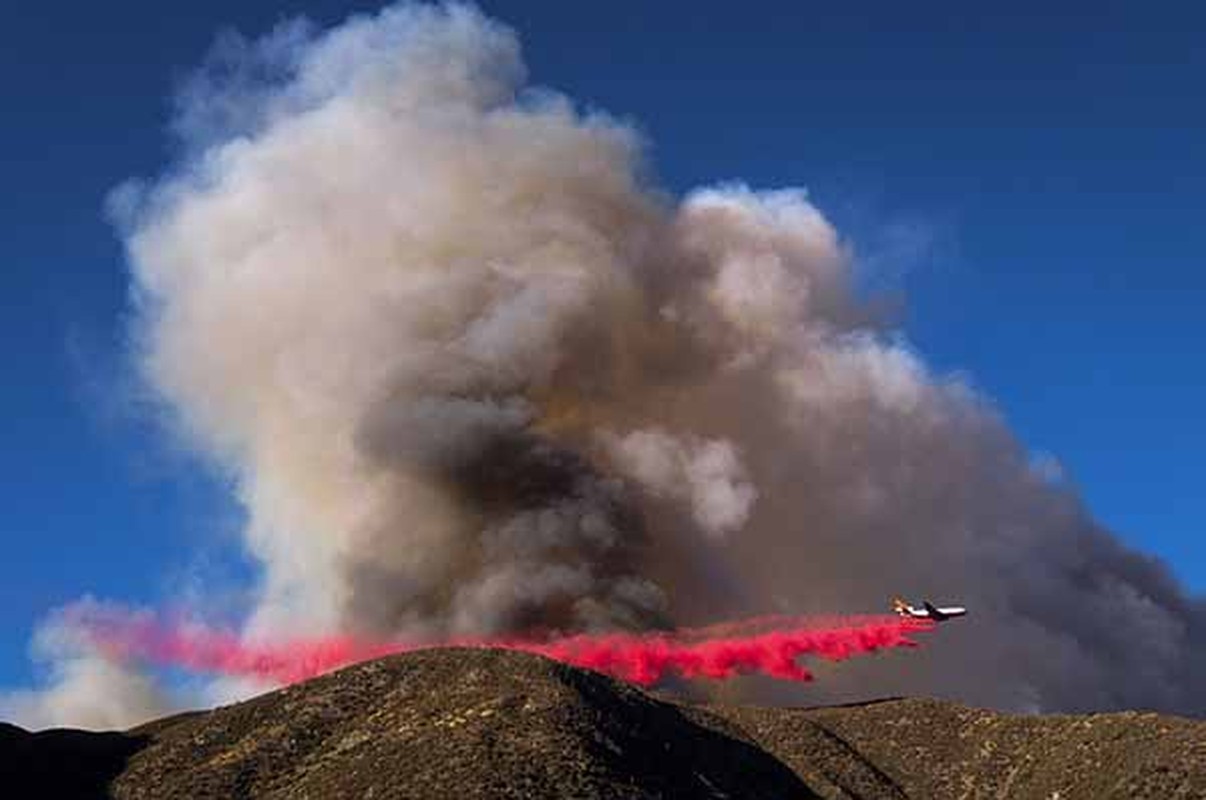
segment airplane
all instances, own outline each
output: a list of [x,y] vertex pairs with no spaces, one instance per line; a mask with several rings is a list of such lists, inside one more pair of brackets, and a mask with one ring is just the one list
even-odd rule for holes
[[959,606],[935,607],[928,601],[924,601],[920,608],[907,603],[902,598],[894,598],[892,603],[894,611],[902,617],[924,619],[928,619],[939,622],[966,615],[966,608]]

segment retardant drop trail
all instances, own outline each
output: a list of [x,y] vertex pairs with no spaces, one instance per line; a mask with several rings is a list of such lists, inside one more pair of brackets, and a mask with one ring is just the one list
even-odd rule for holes
[[283,684],[304,680],[358,661],[435,646],[495,647],[539,654],[572,665],[591,669],[642,685],[652,685],[672,673],[687,678],[723,680],[744,674],[760,674],[787,681],[809,681],[814,676],[799,660],[807,655],[833,661],[887,649],[917,646],[911,635],[933,629],[932,622],[878,616],[813,620],[806,618],[761,618],[673,632],[588,634],[542,640],[514,638],[405,642],[374,642],[339,636],[266,643],[250,643],[229,632],[191,624],[170,625],[144,616],[94,615],[78,620],[92,641],[112,657],[148,662],[197,672],[252,677]]

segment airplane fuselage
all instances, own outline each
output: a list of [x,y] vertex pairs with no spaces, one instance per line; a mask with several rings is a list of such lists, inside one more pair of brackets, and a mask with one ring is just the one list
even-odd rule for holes
[[920,619],[927,619],[938,622],[966,615],[967,611],[965,607],[959,606],[952,606],[936,607],[927,601],[923,603],[920,607],[909,604],[898,599],[894,601],[894,610],[902,617]]

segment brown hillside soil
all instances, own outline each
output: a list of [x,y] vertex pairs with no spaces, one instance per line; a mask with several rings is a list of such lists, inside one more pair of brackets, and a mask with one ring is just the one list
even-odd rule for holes
[[1029,716],[1009,715],[929,699],[900,699],[850,706],[802,710],[746,708],[713,709],[739,725],[762,746],[791,766],[822,797],[894,798],[1050,798],[1206,798],[1206,722],[1149,713]]
[[813,796],[788,767],[748,742],[739,730],[719,719],[704,728],[676,707],[609,678],[537,657],[503,651],[444,649],[423,651],[362,664],[237,705],[190,717],[157,731],[150,745],[133,757],[113,788],[118,798],[184,797],[341,798],[347,797],[464,798],[528,797],[567,798],[772,798]]
[[612,679],[531,655],[495,650],[433,649],[364,663],[232,706],[159,720],[126,733],[45,732],[34,734],[0,724],[0,783],[6,796],[153,798],[988,798],[1206,798],[1206,723],[1152,714],[1131,713],[1079,716],[1009,716],[931,700],[909,699],[818,709],[776,709],[676,704]]

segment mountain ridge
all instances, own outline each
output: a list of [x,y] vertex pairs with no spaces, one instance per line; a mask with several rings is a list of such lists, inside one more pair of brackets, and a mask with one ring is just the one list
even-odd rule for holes
[[0,785],[28,787],[44,796],[139,798],[182,797],[264,798],[339,797],[791,798],[1028,797],[1206,797],[1206,722],[1145,712],[1080,715],[1016,716],[924,698],[886,698],[840,706],[773,708],[696,704],[670,700],[604,676],[537,656],[503,650],[438,648],[369,661],[223,708],[177,715],[121,732],[47,731],[32,733],[0,723]]

